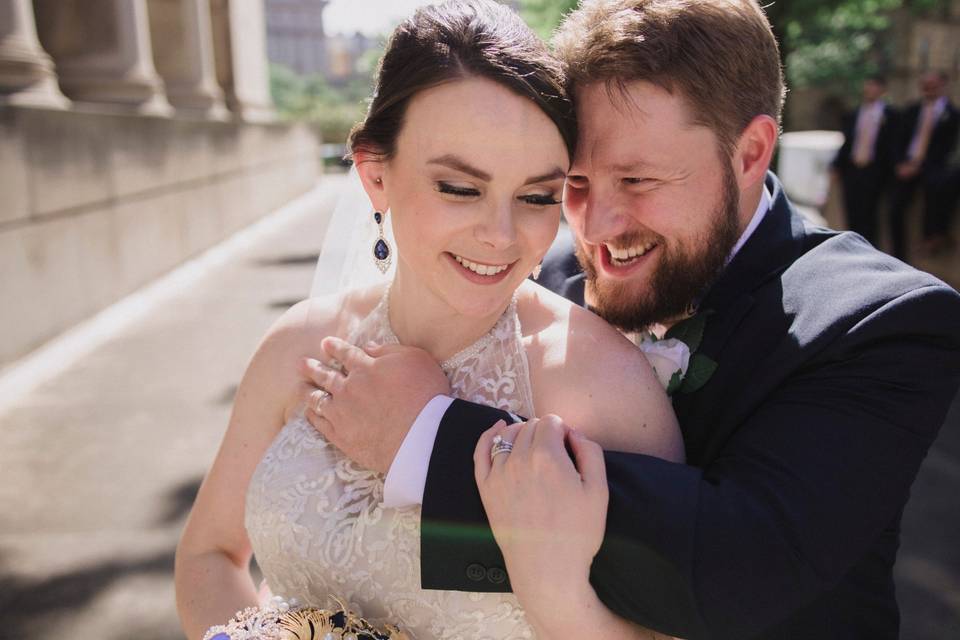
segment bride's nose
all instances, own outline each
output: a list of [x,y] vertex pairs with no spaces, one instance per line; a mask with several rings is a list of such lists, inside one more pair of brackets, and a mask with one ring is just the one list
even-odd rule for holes
[[504,249],[514,244],[517,238],[512,202],[500,204],[488,211],[475,228],[475,236],[478,241],[494,249]]

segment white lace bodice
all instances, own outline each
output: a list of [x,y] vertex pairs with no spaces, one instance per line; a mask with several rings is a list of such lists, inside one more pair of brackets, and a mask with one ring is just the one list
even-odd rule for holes
[[[258,562],[273,593],[306,605],[331,606],[330,596],[336,596],[354,611],[379,624],[395,623],[417,640],[463,639],[511,640],[534,637],[513,594],[485,594],[420,589],[420,507],[394,509],[382,507],[383,477],[356,465],[318,434],[301,415],[285,425],[268,449],[253,475],[246,497],[245,525]],[[442,364],[455,396],[527,416],[534,416],[530,378],[514,301],[487,335]],[[389,324],[386,296],[350,337],[352,344],[399,342]]]

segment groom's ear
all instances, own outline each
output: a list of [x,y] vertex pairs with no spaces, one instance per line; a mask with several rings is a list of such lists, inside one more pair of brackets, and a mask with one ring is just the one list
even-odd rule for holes
[[384,177],[386,168],[386,162],[380,155],[365,151],[358,151],[353,154],[354,163],[364,188],[374,208],[378,211],[384,212],[389,209],[389,205]]
[[755,117],[744,130],[737,144],[734,154],[733,165],[741,191],[745,191],[754,186],[763,182],[772,159],[779,133],[779,128],[775,119],[767,115],[761,115]]

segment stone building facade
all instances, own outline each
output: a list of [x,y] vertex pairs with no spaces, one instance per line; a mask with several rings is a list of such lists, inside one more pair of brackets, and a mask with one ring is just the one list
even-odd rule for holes
[[268,56],[270,61],[287,67],[301,75],[326,74],[327,65],[327,35],[324,28],[323,13],[330,0],[266,0],[265,5],[266,12]]
[[892,71],[890,79],[890,95],[893,102],[902,103],[918,99],[918,85],[920,77],[926,72],[932,70],[945,72],[950,79],[948,89],[954,103],[960,102],[960,0],[952,0],[948,8],[929,16],[915,17],[907,10],[902,10],[894,19],[893,31],[895,56],[892,61]]
[[0,301],[0,367],[313,187],[318,175],[317,142],[307,128],[276,122],[270,97],[263,0],[0,0]]

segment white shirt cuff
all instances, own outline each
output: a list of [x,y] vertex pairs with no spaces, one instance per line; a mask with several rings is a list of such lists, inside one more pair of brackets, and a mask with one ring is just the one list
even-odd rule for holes
[[414,422],[402,443],[385,477],[383,495],[383,506],[390,508],[397,508],[422,504],[429,464],[440,423],[445,413],[455,399],[444,395],[437,395],[427,403]]

